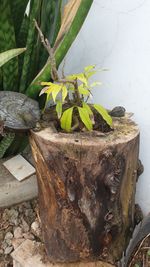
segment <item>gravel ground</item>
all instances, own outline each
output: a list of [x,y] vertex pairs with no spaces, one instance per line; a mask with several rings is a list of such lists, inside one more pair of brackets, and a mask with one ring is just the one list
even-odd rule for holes
[[4,209],[0,209],[0,267],[11,267],[13,266],[12,261],[12,259],[10,255],[13,250],[18,247],[21,243],[27,239],[39,241],[42,241],[41,234],[38,212],[38,205],[37,200],[33,200],[31,201],[25,202],[15,206],[8,208]]

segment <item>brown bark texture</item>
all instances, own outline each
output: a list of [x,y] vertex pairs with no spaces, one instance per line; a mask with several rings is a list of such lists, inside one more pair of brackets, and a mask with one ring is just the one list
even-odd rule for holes
[[114,126],[114,131],[104,134],[99,132],[66,134],[54,131],[52,127],[44,129],[39,132],[30,131],[30,142],[35,162],[38,180],[40,213],[46,250],[50,261],[55,262],[68,262],[100,260],[114,264],[120,259],[125,248],[129,240],[129,234],[133,231],[134,225],[135,193],[139,147],[139,131],[137,125],[127,117],[123,118],[115,119]]

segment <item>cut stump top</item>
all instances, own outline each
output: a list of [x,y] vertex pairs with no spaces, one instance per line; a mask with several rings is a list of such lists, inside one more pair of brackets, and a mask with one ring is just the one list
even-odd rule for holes
[[32,131],[32,134],[40,138],[43,138],[48,141],[59,144],[60,143],[66,145],[68,144],[73,145],[75,144],[81,146],[81,142],[83,146],[96,146],[96,148],[99,144],[103,144],[103,147],[106,146],[121,144],[131,141],[139,135],[139,129],[137,124],[127,116],[129,115],[127,113],[126,116],[121,118],[113,118],[113,124],[114,130],[107,133],[97,132],[99,131],[85,132],[77,132],[71,133],[57,132],[56,128],[52,124],[48,127],[38,132],[36,132]]

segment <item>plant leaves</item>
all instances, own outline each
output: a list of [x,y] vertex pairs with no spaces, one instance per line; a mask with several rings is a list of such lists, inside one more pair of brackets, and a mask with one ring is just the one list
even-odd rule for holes
[[74,80],[78,79],[79,80],[82,82],[87,86],[88,83],[87,78],[84,74],[85,73],[80,73],[78,74],[69,75],[67,78],[67,79]]
[[0,53],[0,67],[1,67],[10,60],[15,57],[19,55],[25,51],[27,49],[25,48],[20,48],[16,49],[11,49],[7,51]]
[[56,86],[58,87],[53,87],[52,93],[52,97],[54,102],[56,101],[56,98],[59,92],[61,91],[62,87],[63,86]]
[[72,131],[71,130],[72,120],[73,108],[75,107],[72,107],[68,109],[63,112],[61,119],[61,128],[68,132]]
[[62,112],[62,102],[59,100],[57,100],[56,109],[57,115],[59,120],[61,118]]
[[[35,63],[35,54],[37,43],[37,31],[34,24],[34,18],[35,20],[38,16],[39,11],[40,13],[41,1],[42,0],[31,0],[30,5],[30,11],[29,22],[27,40],[26,45],[27,51],[25,54],[23,61],[22,74],[21,74],[19,91],[22,93],[25,93],[27,87],[33,78],[33,73],[35,72],[35,68],[37,67]],[[29,71],[30,69],[30,73]]]
[[5,135],[2,140],[0,142],[0,159],[3,158],[3,157],[5,154],[7,150],[14,140],[15,136],[15,133],[8,133],[7,135],[6,133],[6,137]]
[[63,85],[62,90],[62,101],[63,103],[66,98],[68,94],[68,90],[67,90],[66,86]]
[[[72,44],[81,28],[84,21],[88,13],[93,2],[93,0],[82,0],[80,5],[72,22],[70,27],[68,31],[65,35],[61,43],[55,52],[55,55],[57,66],[58,67],[64,58],[69,49],[71,45]],[[40,82],[43,80],[50,80],[51,76],[51,66],[49,62],[48,61],[41,71],[32,82],[28,88],[26,92],[27,95],[33,98],[36,98],[38,95],[41,89],[41,87]]]
[[78,90],[80,94],[86,95],[90,95],[90,94],[89,90],[85,89],[84,85],[82,83],[79,87],[78,85]]
[[[10,1],[8,0],[1,0],[0,3],[0,52],[3,52],[12,49],[16,48],[16,44],[14,27],[12,18],[11,14]],[[3,76],[3,90],[16,91],[18,90],[18,60],[19,59],[15,58],[8,63],[2,68]]]
[[98,104],[94,104],[93,107],[99,112],[102,117],[107,123],[109,126],[112,126],[112,119],[110,115],[108,113],[106,109],[102,106]]
[[93,113],[90,107],[87,103],[83,102],[82,105],[84,109],[86,109],[89,115],[93,115]]
[[90,87],[94,87],[99,85],[103,85],[102,84],[101,82],[92,82],[94,83],[90,84]]
[[10,0],[9,3],[10,1],[11,12],[14,24],[14,27],[16,39],[17,47],[18,45],[18,41],[19,41],[18,39],[20,38],[18,38],[21,26],[23,20],[27,5],[29,1],[30,0]]
[[89,116],[89,114],[86,108],[82,107],[77,107],[79,112],[79,115],[81,120],[89,131],[91,131],[93,129],[92,122]]
[[85,72],[89,72],[89,71],[94,69],[95,67],[95,65],[90,65],[88,66],[87,66],[84,68]]
[[98,72],[96,71],[88,71],[90,72],[86,73],[86,76],[88,79],[92,76]]
[[58,34],[54,47],[55,51],[56,50],[58,46],[59,46],[61,42],[64,37],[64,36],[69,29],[72,23],[75,16],[80,5],[82,0],[71,0],[65,5],[64,10],[64,12],[63,13],[61,26],[59,31]]

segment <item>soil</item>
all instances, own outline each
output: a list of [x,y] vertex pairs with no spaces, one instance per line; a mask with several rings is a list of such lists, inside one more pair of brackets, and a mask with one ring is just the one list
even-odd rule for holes
[[0,267],[12,267],[13,265],[12,259],[10,255],[13,251],[16,248],[23,242],[27,239],[38,241],[42,242],[41,231],[39,220],[38,209],[38,204],[36,199],[34,199],[34,200],[22,203],[21,204],[4,209],[0,209]]
[[[42,115],[40,123],[43,129],[44,128],[48,126],[50,122],[53,122],[58,132],[62,131],[62,129],[60,127],[60,122],[57,117],[56,111],[55,110],[55,106],[51,106],[50,108],[45,110],[44,114]],[[99,113],[95,110],[93,110],[95,124],[93,126],[93,130],[105,133],[109,132],[113,130],[106,122]],[[117,107],[116,107],[110,111],[107,112],[113,117],[124,117],[125,115],[125,111],[124,107],[119,106]],[[85,131],[85,127],[83,123],[79,120],[79,124],[77,128],[74,129],[75,132],[78,132]],[[64,105],[64,109],[68,108],[67,104],[65,107]],[[75,122],[74,123],[75,125]]]

